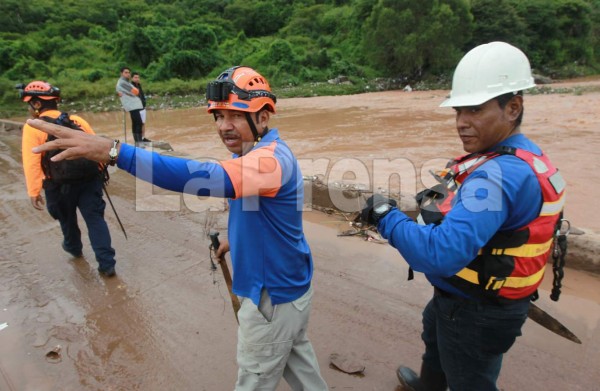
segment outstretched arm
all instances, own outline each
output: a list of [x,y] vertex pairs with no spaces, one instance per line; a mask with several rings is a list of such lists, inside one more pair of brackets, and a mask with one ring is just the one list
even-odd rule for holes
[[84,158],[106,164],[109,160],[109,153],[113,144],[113,140],[103,137],[93,135],[41,120],[37,119],[28,119],[27,124],[44,132],[57,137],[57,139],[33,148],[33,152],[38,153],[58,149],[64,149],[64,151],[52,157],[52,161],[69,160],[80,158]]
[[[210,196],[231,198],[235,197],[235,191],[229,176],[220,164],[211,162],[202,162],[170,156],[163,156],[155,152],[146,151],[129,146],[123,148],[118,144],[119,151],[118,167],[141,179],[169,190],[204,196]],[[66,160],[84,158],[102,163],[109,163],[109,152],[113,145],[113,140],[106,138],[89,134],[40,120],[27,120],[30,126],[57,137],[57,139],[33,148],[33,152],[38,153],[58,149],[65,150],[51,158],[55,161]]]

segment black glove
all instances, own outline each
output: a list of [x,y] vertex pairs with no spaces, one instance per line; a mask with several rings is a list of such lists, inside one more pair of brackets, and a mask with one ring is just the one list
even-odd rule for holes
[[[397,202],[393,199],[387,198],[379,194],[375,194],[366,200],[366,205],[361,212],[360,219],[362,221],[374,225],[393,208],[397,206]],[[375,211],[379,208],[384,206],[390,206],[381,211]]]

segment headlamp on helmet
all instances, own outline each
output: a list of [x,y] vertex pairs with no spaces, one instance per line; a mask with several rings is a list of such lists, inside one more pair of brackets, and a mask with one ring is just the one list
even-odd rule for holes
[[257,112],[264,108],[275,113],[276,96],[271,93],[270,87],[266,79],[254,70],[248,67],[237,66],[231,68],[220,74],[216,80],[208,83],[206,90],[206,98],[208,102],[208,112],[219,109],[232,110],[236,110],[248,112]]
[[221,102],[229,100],[229,95],[233,94],[237,95],[238,99],[245,100],[250,100],[254,98],[265,97],[272,99],[275,104],[276,102],[276,96],[270,92],[257,90],[253,91],[248,91],[237,87],[236,85],[229,81],[216,80],[208,83],[207,87],[206,96],[207,100]]
[[23,100],[24,102],[28,102],[34,97],[46,100],[60,99],[60,89],[44,81],[33,81],[26,85],[26,86],[22,83],[16,85],[15,88],[19,90],[19,98]]

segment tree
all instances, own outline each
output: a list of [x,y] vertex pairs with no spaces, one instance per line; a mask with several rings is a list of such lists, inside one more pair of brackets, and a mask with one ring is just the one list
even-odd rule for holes
[[248,37],[257,37],[275,34],[281,28],[287,24],[292,9],[288,1],[284,0],[259,0],[250,2],[246,0],[235,0],[225,7],[225,18],[232,21],[237,28],[243,30]]
[[592,29],[590,16],[591,8],[588,2],[581,0],[510,0],[514,8],[525,22],[531,39],[527,52],[533,66],[545,69],[548,73],[553,68],[566,65],[575,61],[582,63],[586,63],[593,60],[593,53],[588,49],[592,47],[592,40],[591,33]]
[[214,33],[211,27],[201,23],[177,29],[176,37],[172,45],[168,48],[168,52],[157,61],[153,67],[152,78],[158,80],[164,80],[170,77],[176,77],[184,79],[201,77],[205,77],[219,62],[217,41]]
[[256,38],[250,39],[245,35],[243,31],[240,31],[238,35],[223,42],[219,47],[219,52],[223,62],[218,68],[225,68],[232,65],[247,65],[245,59],[261,49],[260,43]]
[[474,20],[472,39],[470,41],[464,49],[467,51],[481,44],[497,41],[507,42],[524,50],[528,48],[529,40],[527,34],[527,25],[519,15],[509,0],[473,0],[471,10]]
[[338,32],[336,28],[337,19],[332,22],[331,17],[326,21],[323,16],[333,9],[331,6],[323,4],[318,4],[316,5],[304,8],[300,8],[295,11],[290,21],[282,30],[282,34],[286,36],[300,35],[316,39],[323,35]]
[[570,62],[576,62],[580,64],[588,64],[593,57],[593,52],[591,49],[591,39],[592,23],[590,18],[591,8],[587,2],[582,0],[567,0],[557,3],[556,15],[558,20],[557,22],[560,34],[561,46],[564,52],[565,58],[565,63]]
[[364,25],[363,50],[372,65],[381,72],[393,75],[411,78],[420,76],[425,72],[440,72],[453,66],[462,53],[461,49],[470,38],[470,31],[472,20],[466,2],[460,0],[446,1],[425,0],[417,2],[406,0],[379,0]]
[[591,32],[590,31],[591,36],[590,43],[594,58],[594,63],[596,64],[596,68],[598,71],[598,62],[600,59],[600,0],[591,0],[591,8],[590,19],[592,23]]
[[4,0],[0,2],[0,32],[6,32],[25,33],[38,30],[42,28],[44,23],[42,23],[47,17],[52,10],[52,4],[48,1],[42,0],[34,3],[20,0]]

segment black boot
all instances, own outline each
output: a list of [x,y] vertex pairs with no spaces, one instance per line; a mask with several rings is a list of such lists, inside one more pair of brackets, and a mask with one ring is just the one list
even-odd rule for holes
[[433,371],[426,366],[422,364],[420,377],[411,369],[407,367],[401,366],[397,369],[397,377],[404,390],[409,391],[445,391],[447,388],[447,384],[444,372]]
[[397,369],[397,376],[400,383],[403,391],[424,391],[423,385],[422,385],[418,375],[411,369],[407,367],[401,366]]

